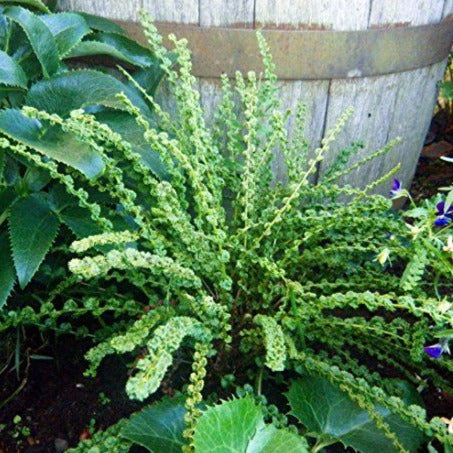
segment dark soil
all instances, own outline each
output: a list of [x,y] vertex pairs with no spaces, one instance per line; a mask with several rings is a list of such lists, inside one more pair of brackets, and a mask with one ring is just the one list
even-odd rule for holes
[[[0,374],[0,453],[17,453],[59,452],[70,446],[75,446],[79,440],[90,436],[92,430],[104,429],[124,417],[137,410],[139,406],[130,401],[125,394],[124,389],[127,370],[124,364],[117,359],[106,362],[97,378],[93,379],[82,377],[87,365],[83,356],[89,345],[84,341],[76,341],[73,337],[65,336],[51,342],[54,346],[39,350],[39,354],[52,357],[52,360],[31,360],[29,366],[23,362],[18,380],[15,369],[11,366]],[[441,156],[453,157],[453,123],[439,113],[433,120],[411,190],[413,197],[419,199],[433,196],[439,187],[448,186],[453,182],[453,164],[440,160]],[[429,416],[441,416],[450,418],[453,405],[453,397],[432,388],[423,392],[423,396]],[[2,408],[2,402],[16,391],[18,395]],[[23,419],[20,423],[14,425],[13,418],[18,415]],[[29,433],[18,432],[24,427],[28,428]]]
[[[0,453],[13,453],[17,452],[30,453],[48,453],[62,451],[65,446],[75,446],[80,439],[89,437],[92,429],[104,429],[140,407],[128,399],[124,391],[125,381],[127,374],[125,366],[119,361],[107,361],[96,379],[82,377],[87,364],[82,355],[88,349],[85,341],[76,341],[73,337],[67,336],[58,339],[52,349],[39,350],[39,354],[52,356],[54,360],[32,360],[26,375],[24,369],[18,381],[15,370],[0,375],[0,403],[17,389],[26,378],[26,383],[24,387],[10,403],[0,409]],[[31,433],[15,435],[19,432],[22,427],[27,427]],[[19,424],[13,424],[13,418],[18,415],[23,419]]]
[[439,188],[453,184],[453,163],[442,160],[441,157],[448,157],[453,158],[453,119],[448,117],[441,111],[433,118],[418,164],[414,180],[410,191],[413,197],[417,200],[431,197],[435,195]]

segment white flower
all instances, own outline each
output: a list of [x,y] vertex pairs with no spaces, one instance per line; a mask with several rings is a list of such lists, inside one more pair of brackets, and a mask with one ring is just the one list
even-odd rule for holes
[[418,236],[418,234],[424,230],[424,227],[414,226],[415,225],[406,224],[406,225],[410,231],[411,234],[413,235],[414,239]]
[[443,250],[447,252],[453,253],[453,236],[451,235],[449,235],[447,240],[447,244],[443,247]]
[[447,313],[450,309],[452,305],[451,303],[446,300],[444,300],[439,304],[438,309],[442,314],[445,313]]

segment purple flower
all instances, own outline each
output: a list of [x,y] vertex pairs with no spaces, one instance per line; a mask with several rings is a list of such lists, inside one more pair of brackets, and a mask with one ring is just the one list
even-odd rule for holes
[[424,347],[424,352],[432,358],[437,359],[439,359],[444,351],[444,347],[443,345],[438,343],[439,344],[436,344]]
[[446,212],[445,209],[445,203],[446,202],[442,201],[437,204],[436,209],[437,207],[436,215],[437,217],[434,223],[435,225],[436,226],[441,227],[446,225],[452,221],[453,219],[453,205],[449,206],[448,210]]
[[390,192],[390,195],[391,197],[395,197],[399,195],[402,189],[402,185],[400,180],[396,179],[394,179],[392,184],[392,188]]

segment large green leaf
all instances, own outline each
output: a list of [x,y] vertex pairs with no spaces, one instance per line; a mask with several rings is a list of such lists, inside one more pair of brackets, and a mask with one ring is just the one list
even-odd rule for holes
[[10,209],[9,222],[13,259],[20,286],[23,288],[28,284],[39,267],[42,261],[49,250],[57,234],[59,226],[59,221],[45,198],[37,194],[33,194],[15,202]]
[[166,73],[160,68],[160,63],[156,62],[153,66],[135,71],[132,76],[138,84],[146,90],[150,95],[154,95],[158,88]]
[[26,104],[51,113],[56,113],[62,116],[66,116],[73,110],[82,108],[98,104],[122,110],[125,109],[124,105],[117,99],[116,94],[123,92],[145,115],[151,115],[150,110],[139,94],[135,91],[118,80],[111,76],[95,70],[80,70],[57,75],[50,79],[38,82],[32,86],[27,94],[26,100]]
[[94,177],[100,174],[104,168],[104,164],[100,155],[98,154],[87,145],[78,140],[72,135],[63,131],[57,126],[51,126],[45,127],[40,121],[26,117],[18,110],[9,109],[0,111],[0,131],[16,140],[25,144],[35,149],[45,155],[55,160],[66,164],[80,171],[88,177]]
[[81,238],[86,237],[97,234],[102,233],[102,231],[98,225],[90,218],[89,212],[85,209],[81,207],[77,206],[69,206],[63,210],[59,214],[60,220],[77,236]]
[[453,99],[453,81],[446,81],[441,84],[440,95],[442,97],[448,99]]
[[220,453],[272,453],[280,451],[286,453],[300,453],[309,452],[306,440],[298,435],[282,429],[277,429],[271,425],[265,425],[261,407],[257,406],[250,396],[245,398],[229,401],[217,406],[209,408],[200,418],[197,423],[194,438],[195,453],[215,452]]
[[[287,395],[292,409],[292,413],[310,432],[315,434],[322,439],[340,442],[363,453],[385,452],[390,453],[398,451],[370,417],[367,411],[363,410],[342,391],[324,378],[317,376],[305,376],[304,378],[293,382]],[[376,406],[376,412],[380,414],[408,451],[416,452],[423,439],[422,433],[411,425],[381,406]],[[403,398],[406,404],[419,404],[420,401],[408,387],[409,386],[398,383],[404,394]]]
[[15,62],[11,57],[4,52],[0,50],[0,85],[4,85],[9,86],[18,87],[26,89],[27,87],[27,78],[25,74],[20,65]]
[[2,234],[0,237],[0,258],[1,262],[0,269],[0,308],[4,305],[6,301],[9,296],[14,285],[15,280],[15,276],[14,265],[11,256],[11,252],[8,239],[6,234]]
[[25,6],[26,7],[33,8],[38,10],[44,13],[50,13],[50,11],[46,5],[40,0],[0,0],[0,4],[20,4]]
[[143,68],[157,64],[157,60],[150,51],[136,42],[124,36],[113,33],[97,33],[88,41],[84,41],[78,44],[71,52],[68,57],[76,57],[96,55],[100,54],[109,56]]
[[17,197],[18,196],[14,187],[10,186],[0,189],[0,220],[3,220],[4,217],[6,217],[7,212],[6,212],[10,205],[14,202]]
[[71,51],[81,40],[85,36],[91,32],[91,31],[83,17],[78,14],[66,12],[41,16],[41,18],[47,26],[55,38],[58,48],[60,56],[63,57]]
[[60,63],[57,45],[55,39],[46,24],[36,15],[30,11],[21,7],[14,6],[5,9],[4,14],[19,25],[25,32],[35,54],[41,65],[44,77],[48,77],[56,73],[59,69]]
[[103,17],[89,14],[88,13],[80,12],[79,14],[85,19],[87,23],[90,28],[95,30],[110,33],[114,33],[122,35],[125,35],[125,31],[119,25],[112,21]]
[[126,141],[130,143],[134,151],[141,155],[144,163],[156,176],[162,179],[167,179],[168,177],[165,167],[160,158],[159,153],[151,148],[144,138],[144,131],[137,123],[134,117],[125,112],[113,111],[106,111],[96,114],[96,118],[101,122],[106,124],[114,131],[120,134],[124,139]]
[[137,414],[133,415],[122,430],[122,436],[146,448],[153,453],[180,453],[181,449],[185,442],[182,436],[184,425],[184,415],[186,411],[184,407],[184,400],[180,398],[174,398],[161,401],[144,409]]
[[25,189],[29,193],[33,192],[37,192],[44,188],[51,180],[51,176],[47,170],[39,167],[31,167],[27,169],[22,181]]

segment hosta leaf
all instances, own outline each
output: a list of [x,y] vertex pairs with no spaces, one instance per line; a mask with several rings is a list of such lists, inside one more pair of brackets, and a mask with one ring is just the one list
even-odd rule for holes
[[10,294],[15,282],[15,274],[13,260],[12,260],[10,247],[7,235],[3,233],[0,237],[0,258],[1,262],[0,271],[0,309],[5,303]]
[[141,97],[132,89],[113,77],[98,71],[92,70],[81,70],[60,74],[50,79],[41,81],[32,86],[27,94],[26,103],[38,109],[65,116],[73,110],[99,104],[117,109],[124,110],[124,105],[115,97],[119,93],[124,92],[135,106],[136,105],[144,114],[149,115],[151,114],[148,107]]
[[107,55],[140,67],[148,67],[157,64],[157,60],[149,50],[130,39],[124,36],[113,33],[99,33],[91,37],[90,41],[84,41],[78,44],[71,52],[68,56],[73,57],[96,55],[100,54]]
[[35,54],[41,65],[44,77],[48,77],[56,73],[60,66],[58,50],[56,42],[51,32],[44,22],[36,15],[24,8],[14,6],[5,9],[4,14],[19,25],[25,32]]
[[184,401],[181,397],[163,400],[144,409],[140,412],[132,416],[123,429],[121,433],[122,436],[146,448],[153,453],[180,453],[182,447],[185,443],[182,434],[184,427],[184,415],[186,411],[184,407]]
[[40,0],[0,0],[0,4],[20,4],[26,6],[24,7],[34,8],[44,13],[50,13],[50,11],[48,7]]
[[[287,395],[294,416],[312,433],[316,434],[320,437],[340,442],[347,446],[364,453],[374,453],[379,451],[389,453],[398,451],[382,430],[378,429],[375,423],[370,417],[367,411],[363,410],[342,391],[337,387],[322,377],[306,375],[303,379],[293,382]],[[416,452],[423,438],[422,433],[396,415],[378,405],[375,410],[382,416],[403,445],[409,452]],[[407,386],[398,384],[402,389],[404,394],[403,399],[406,404],[419,404],[420,400],[414,396]]]
[[111,111],[107,111],[96,114],[96,118],[101,122],[106,124],[114,131],[120,134],[126,141],[130,143],[134,151],[141,155],[144,163],[155,175],[162,179],[166,179],[168,176],[165,167],[162,162],[157,151],[152,150],[150,145],[145,141],[143,128],[138,125],[134,117],[125,112]]
[[33,194],[15,202],[10,209],[9,224],[13,258],[20,286],[23,288],[28,284],[39,267],[42,261],[49,250],[57,234],[59,226],[59,222],[45,198],[37,194]]
[[33,148],[45,155],[60,162],[64,163],[80,171],[88,177],[94,177],[100,174],[104,168],[103,158],[87,145],[78,140],[72,135],[61,130],[58,126],[44,127],[40,121],[26,117],[18,110],[9,109],[0,111],[0,131],[16,140]]
[[90,28],[99,31],[110,33],[114,33],[122,35],[126,34],[124,30],[120,26],[114,22],[108,19],[99,16],[88,14],[89,13],[80,12],[79,14],[84,18]]
[[81,15],[73,13],[66,12],[64,13],[60,13],[40,16],[45,23],[55,38],[60,56],[63,57],[80,42],[82,38],[91,32],[91,31],[86,22]]
[[270,425],[264,425],[262,409],[256,405],[250,396],[245,398],[229,401],[217,406],[207,409],[202,415],[197,423],[194,438],[195,453],[215,452],[220,453],[268,453],[280,451],[287,453],[301,453],[308,452],[307,443],[303,438],[286,430],[280,430]]
[[26,89],[27,87],[27,77],[20,65],[15,62],[11,57],[4,52],[0,50],[0,85],[4,85],[23,88]]

